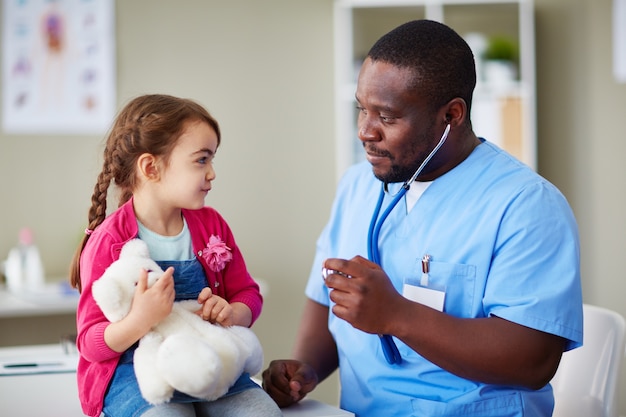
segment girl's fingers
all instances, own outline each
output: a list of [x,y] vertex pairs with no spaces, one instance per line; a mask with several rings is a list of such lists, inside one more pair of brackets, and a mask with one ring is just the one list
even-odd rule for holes
[[140,271],[139,277],[138,279],[136,291],[145,292],[145,291],[147,287],[147,281],[148,273],[143,267]]

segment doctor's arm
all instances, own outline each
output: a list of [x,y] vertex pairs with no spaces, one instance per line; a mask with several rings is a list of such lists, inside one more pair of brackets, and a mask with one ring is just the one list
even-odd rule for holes
[[460,319],[415,303],[406,310],[413,311],[423,323],[417,330],[405,320],[394,322],[390,331],[424,357],[446,370],[463,378],[494,384],[523,386],[530,389],[540,389],[551,380],[559,364],[566,341],[558,336],[532,329],[495,316],[486,318]]
[[317,384],[330,375],[338,367],[338,358],[336,344],[328,328],[328,318],[329,308],[307,298],[293,352],[293,360],[273,360],[263,374],[263,387],[281,408],[299,401],[315,388]]
[[338,270],[348,274],[351,278],[336,274],[330,275],[326,280],[326,285],[331,289],[330,298],[335,303],[332,312],[356,328],[372,334],[389,334],[398,338],[422,356],[440,367],[462,378],[493,384],[520,386],[538,390],[548,383],[556,371],[566,342],[561,337],[529,328],[495,316],[483,318],[459,318],[441,312],[407,299],[396,291],[384,271],[374,264],[360,257],[350,260],[333,259],[326,261],[324,267]]

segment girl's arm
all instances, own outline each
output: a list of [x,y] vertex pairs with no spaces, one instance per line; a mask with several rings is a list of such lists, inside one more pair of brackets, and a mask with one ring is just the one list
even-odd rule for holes
[[171,312],[175,296],[173,274],[173,268],[169,267],[164,274],[151,288],[147,288],[148,272],[142,269],[129,313],[122,320],[109,324],[104,331],[104,341],[113,351],[122,352],[130,347],[148,332]]

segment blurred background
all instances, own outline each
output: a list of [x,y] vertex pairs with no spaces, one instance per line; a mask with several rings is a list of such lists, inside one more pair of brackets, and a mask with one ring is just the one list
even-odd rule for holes
[[[220,211],[232,227],[252,274],[264,283],[266,299],[263,313],[254,328],[264,346],[266,361],[289,356],[304,300],[303,292],[315,249],[315,241],[327,218],[341,166],[337,144],[334,66],[333,0],[179,0],[115,0],[115,112],[134,96],[147,93],[165,93],[194,99],[206,106],[221,124],[223,139],[215,163],[217,177],[206,202]],[[622,182],[626,177],[626,143],[621,125],[626,109],[626,85],[613,78],[612,0],[535,0],[534,17],[536,85],[536,170],[562,190],[576,213],[581,233],[584,301],[613,309],[626,316],[626,281],[620,258],[626,253],[625,189]],[[91,193],[100,169],[105,132],[85,134],[20,134],[0,132],[0,259],[5,259],[23,227],[31,228],[45,268],[47,281],[56,282],[66,279],[69,262],[85,228]],[[0,317],[0,346],[57,342],[59,335],[75,331],[72,313],[31,317]],[[311,396],[332,403],[337,402],[337,383],[335,375]],[[621,414],[626,414],[626,395],[622,395]]]

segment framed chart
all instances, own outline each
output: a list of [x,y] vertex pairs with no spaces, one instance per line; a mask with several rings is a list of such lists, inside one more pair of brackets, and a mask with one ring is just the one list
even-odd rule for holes
[[2,131],[12,134],[102,134],[108,127],[115,111],[115,53],[114,0],[3,0],[2,91]]

